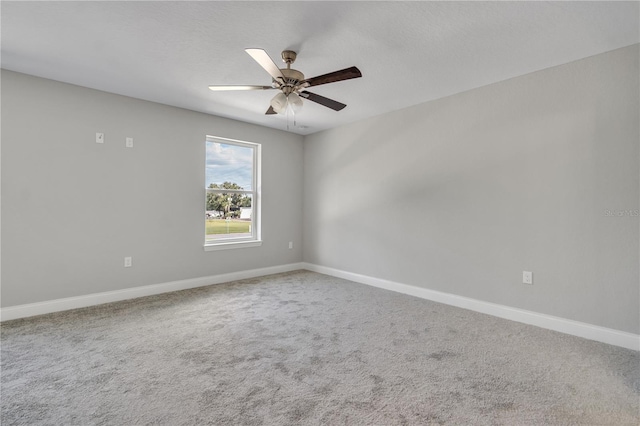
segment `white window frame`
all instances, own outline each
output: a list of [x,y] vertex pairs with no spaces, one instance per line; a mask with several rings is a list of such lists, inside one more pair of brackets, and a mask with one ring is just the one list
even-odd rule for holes
[[225,238],[214,240],[207,240],[206,235],[206,221],[204,234],[205,239],[204,248],[205,251],[210,251],[241,248],[261,246],[262,242],[261,237],[261,144],[257,143],[207,135],[206,142],[215,142],[228,145],[234,145],[253,149],[253,161],[252,190],[237,190],[205,188],[205,211],[206,209],[206,193],[234,193],[251,195],[252,199],[252,217],[251,236],[232,238]]

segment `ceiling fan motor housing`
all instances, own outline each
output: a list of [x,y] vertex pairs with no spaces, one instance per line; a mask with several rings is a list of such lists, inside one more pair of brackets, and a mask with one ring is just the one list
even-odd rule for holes
[[288,68],[286,69],[280,69],[285,79],[284,83],[281,88],[286,95],[292,92],[300,82],[304,80],[304,74],[297,70]]

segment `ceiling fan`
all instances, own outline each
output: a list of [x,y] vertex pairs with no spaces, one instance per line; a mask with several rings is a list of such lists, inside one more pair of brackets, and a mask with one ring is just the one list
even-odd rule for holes
[[285,50],[281,53],[282,60],[286,63],[286,68],[279,68],[263,49],[249,48],[244,50],[263,68],[273,77],[271,86],[249,85],[213,85],[208,88],[214,91],[245,90],[269,90],[276,89],[281,91],[271,100],[271,104],[266,113],[267,115],[276,114],[284,114],[289,108],[295,112],[302,108],[302,98],[312,101],[336,111],[342,110],[347,105],[305,90],[306,88],[339,81],[362,77],[361,73],[355,66],[308,79],[300,71],[290,68],[297,55],[295,51]]

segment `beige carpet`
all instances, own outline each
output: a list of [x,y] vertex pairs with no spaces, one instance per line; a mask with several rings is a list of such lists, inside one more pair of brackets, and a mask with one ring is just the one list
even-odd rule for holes
[[1,333],[1,425],[430,425],[639,425],[640,359],[639,353],[309,272],[300,271],[3,323]]

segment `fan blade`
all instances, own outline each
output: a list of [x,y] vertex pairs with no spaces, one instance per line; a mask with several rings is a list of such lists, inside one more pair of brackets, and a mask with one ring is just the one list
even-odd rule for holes
[[263,49],[252,48],[248,48],[244,50],[263,68],[271,75],[274,80],[278,80],[283,81],[284,77],[281,71],[278,67],[269,56]]
[[265,113],[265,115],[273,115],[278,113],[273,109],[273,108],[271,105],[268,110]]
[[270,86],[246,85],[211,85],[213,86],[208,86],[210,90],[215,91],[227,91],[242,90],[246,91],[251,90],[269,90],[274,88]]
[[346,105],[331,99],[306,91],[302,91],[300,94],[301,97],[320,104],[336,111],[339,111],[346,107]]
[[362,77],[360,70],[354,66],[352,67],[330,73],[315,77],[304,80],[303,83],[307,83],[309,85],[307,87],[320,85],[335,82],[356,78]]

